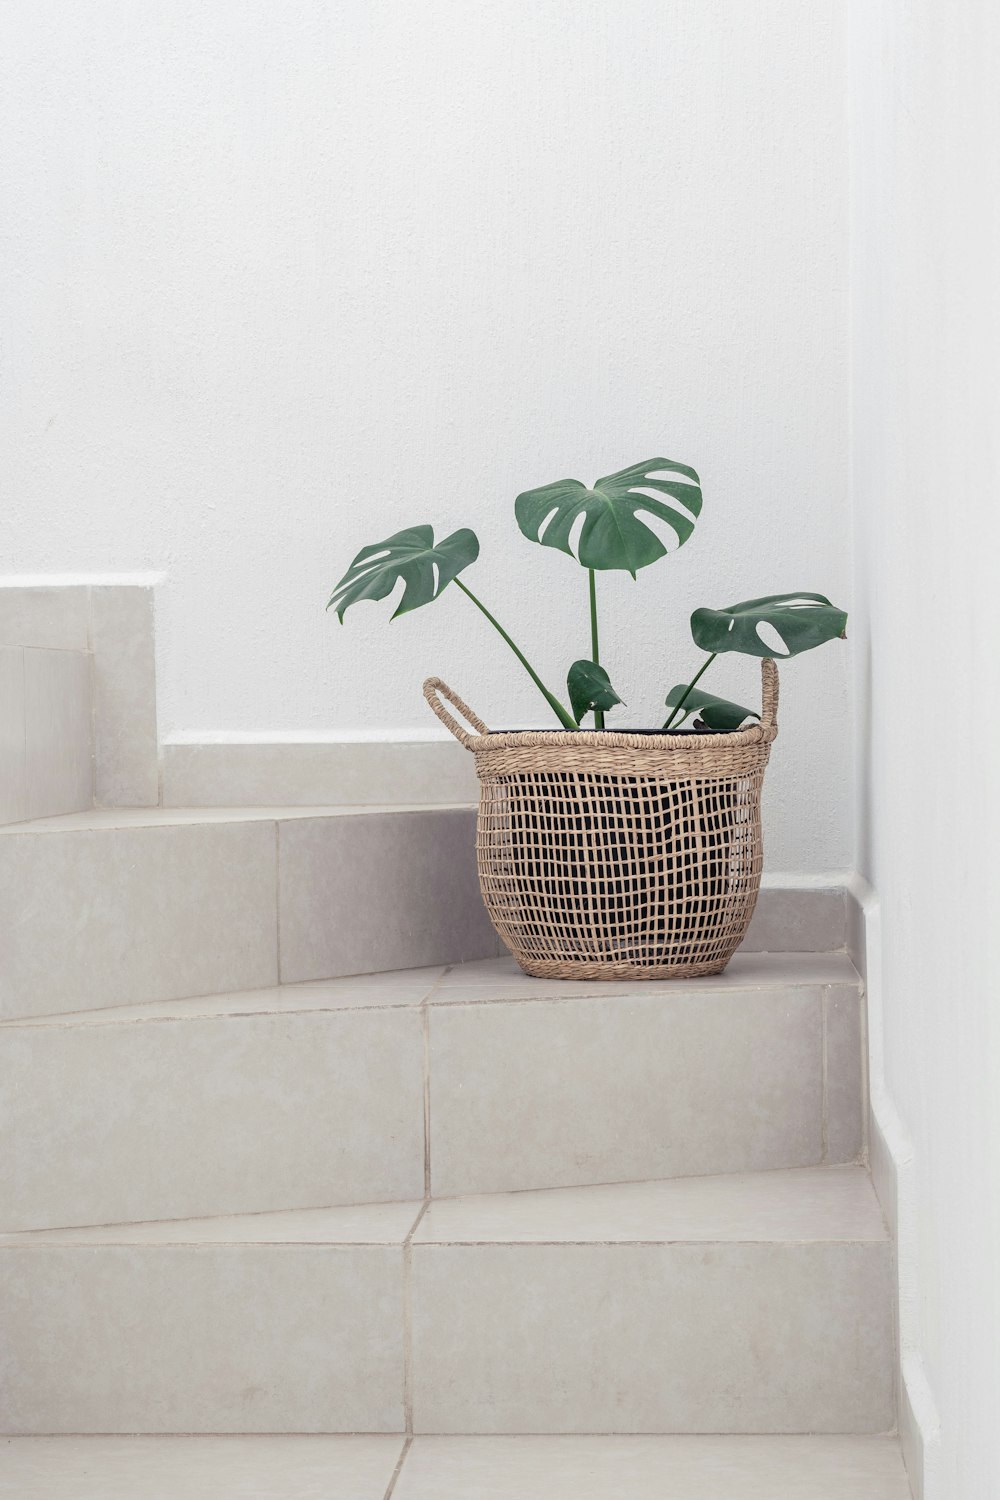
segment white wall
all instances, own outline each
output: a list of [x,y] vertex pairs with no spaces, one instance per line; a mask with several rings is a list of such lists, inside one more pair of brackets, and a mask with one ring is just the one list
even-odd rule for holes
[[855,0],[852,17],[851,62],[853,137],[853,415],[858,607],[854,630],[861,757],[858,864],[878,890],[882,909],[881,1031],[873,1040],[890,1103],[912,1144],[912,1162],[901,1163],[906,1206],[899,1225],[903,1367],[928,1440],[926,1500],[988,1500],[1000,1490],[1000,821],[1000,697],[997,690],[997,599],[1000,481],[1000,195],[995,168],[1000,129],[1000,11],[991,0],[948,5],[939,0]]
[[[655,724],[665,690],[697,661],[685,624],[692,608],[784,589],[815,588],[849,604],[846,421],[846,149],[843,0],[622,0],[429,0],[182,3],[178,0],[23,0],[5,9],[1,136],[5,156],[10,384],[3,380],[10,445],[0,535],[0,573],[164,571],[158,607],[161,730],[174,739],[207,733],[388,732],[431,726],[418,688],[428,672],[443,675],[494,723],[545,722],[546,706],[459,593],[390,626],[386,607],[359,607],[342,629],[322,612],[329,590],[358,548],[410,523],[472,524],[484,545],[472,582],[559,687],[569,661],[587,651],[585,576],[570,560],[526,543],[513,526],[514,494],[569,473],[586,480],[659,452],[702,470],[706,512],[694,540],[675,558],[639,576],[604,579],[606,657],[635,722]],[[846,649],[834,645],[789,667],[769,792],[770,866],[818,871],[847,863],[851,819]],[[720,690],[756,695],[757,664],[734,659],[715,674]]]

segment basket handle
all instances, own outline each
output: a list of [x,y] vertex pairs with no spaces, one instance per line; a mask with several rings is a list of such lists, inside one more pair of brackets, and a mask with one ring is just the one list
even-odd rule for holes
[[779,697],[779,683],[776,662],[770,658],[762,658],[762,710],[760,723],[763,729],[777,731],[777,712]]
[[468,723],[476,729],[479,735],[487,735],[490,731],[486,725],[439,677],[427,678],[423,684],[423,694],[435,714],[460,743],[466,748],[471,750],[474,737],[468,733],[448,711],[440,700],[439,694],[450,702]]

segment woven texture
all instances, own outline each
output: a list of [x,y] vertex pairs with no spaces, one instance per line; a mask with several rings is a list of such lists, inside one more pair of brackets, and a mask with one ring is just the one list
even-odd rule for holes
[[[483,897],[494,926],[524,971],[537,977],[606,979],[691,977],[721,972],[744,937],[757,897],[762,866],[760,793],[771,744],[776,734],[777,674],[774,662],[764,659],[761,724],[732,734],[639,736],[612,732],[493,733],[438,679],[429,679],[423,689],[435,712],[475,755],[481,795],[477,832],[478,870]],[[478,732],[469,735],[442,706],[439,695],[446,697]]]

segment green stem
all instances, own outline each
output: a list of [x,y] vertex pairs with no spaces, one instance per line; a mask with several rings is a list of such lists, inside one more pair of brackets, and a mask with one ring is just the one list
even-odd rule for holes
[[546,687],[523,653],[510,636],[486,607],[460,579],[456,578],[454,583],[476,606],[490,622],[515,654],[553,710],[563,727],[569,730],[576,730],[578,725],[569,712]]
[[669,731],[678,715],[681,714],[688,698],[702,676],[715,659],[718,653],[711,653],[686,688],[680,699],[663,726],[664,732]]
[[[589,569],[589,591],[592,652],[591,658],[595,665],[600,665],[595,569]],[[594,712],[595,728],[602,731],[605,727],[604,718],[604,711],[595,707]]]

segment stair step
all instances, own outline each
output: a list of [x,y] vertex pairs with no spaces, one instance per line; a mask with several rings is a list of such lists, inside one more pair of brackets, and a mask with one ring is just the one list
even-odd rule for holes
[[14,1433],[218,1433],[401,1432],[404,1425],[404,1242],[423,1205],[412,1203],[194,1221],[41,1232],[0,1238],[0,1320],[6,1343],[2,1429]]
[[355,973],[494,956],[500,948],[479,896],[474,847],[475,810],[468,808],[333,808],[133,809],[98,810],[0,827],[0,907],[5,917],[4,961],[0,975],[0,1017],[22,1017],[124,1005]]
[[347,999],[408,998],[419,992],[404,976],[394,986],[340,981],[299,992],[273,990],[200,1002],[184,1001],[63,1017],[56,1023],[4,1023],[0,1034],[0,1110],[0,1227],[11,1230],[143,1220],[163,1220],[423,1197],[425,1176],[422,1019],[417,1006],[390,1003],[352,1008]]
[[2,1477],[19,1500],[175,1500],[212,1495],[237,1500],[301,1500],[314,1495],[339,1500],[383,1500],[402,1459],[392,1500],[622,1500],[821,1500],[909,1500],[910,1493],[897,1442],[891,1439],[847,1437],[418,1437],[407,1447],[402,1438],[383,1436],[297,1437],[279,1436],[15,1438],[0,1446]]
[[408,1389],[414,1430],[427,1433],[742,1432],[884,1432],[893,1424],[891,1245],[866,1172],[846,1167],[486,1196],[442,1203],[379,1205],[208,1221],[46,1231],[0,1237],[0,1321],[7,1338],[6,1430],[13,1432],[401,1432]]
[[99,1009],[0,1022],[0,1229],[11,1230],[261,1212],[423,1196],[426,1165],[432,1193],[444,1196],[855,1161],[862,1151],[862,991],[845,955],[737,955],[724,975],[682,983],[579,985],[528,979],[507,959]]
[[850,961],[842,954],[740,954],[720,977],[683,982],[571,983],[528,979],[509,959],[464,965],[447,972],[431,1000],[429,1032],[431,1192],[441,1196],[854,1161],[863,1154],[862,990]]
[[415,1437],[403,1464],[391,1500],[910,1500],[910,1492],[897,1442],[886,1438],[832,1437],[648,1436],[504,1437]]
[[415,1431],[439,1433],[672,1432],[885,1432],[893,1426],[892,1250],[867,1174],[859,1168],[833,1168],[729,1178],[571,1190],[433,1204],[414,1235],[412,1248],[413,1420]]
[[[396,806],[98,809],[0,827],[0,910],[4,915],[4,960],[0,973],[0,1018],[26,1017],[196,996],[215,992],[494,957],[503,951],[481,901],[475,859],[476,810],[470,806]],[[840,887],[763,887],[745,946],[748,951],[843,948],[845,940],[845,899]]]

